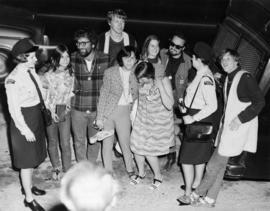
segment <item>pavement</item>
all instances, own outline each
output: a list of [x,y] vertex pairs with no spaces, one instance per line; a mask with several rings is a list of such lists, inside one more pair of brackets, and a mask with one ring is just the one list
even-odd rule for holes
[[[219,195],[215,208],[196,208],[189,206],[178,206],[176,198],[184,193],[179,187],[183,184],[183,179],[178,166],[174,165],[170,172],[163,171],[163,184],[155,191],[149,189],[153,175],[148,167],[145,181],[137,186],[130,185],[128,178],[125,172],[124,165],[122,159],[114,159],[114,166],[118,180],[121,186],[121,191],[118,196],[118,202],[112,211],[154,211],[199,210],[218,210],[223,211],[238,210],[253,211],[270,210],[270,182],[256,181],[224,181],[223,186]],[[24,198],[20,191],[19,174],[12,168],[8,146],[7,133],[7,128],[0,111],[0,211],[25,211],[30,209],[24,207],[23,202]],[[45,196],[36,197],[37,201],[44,206],[47,210],[59,203],[59,192],[60,182],[55,182],[50,180],[51,165],[48,158],[41,166],[34,171],[33,181],[38,187],[46,189],[47,193]],[[164,164],[165,159],[160,159],[161,164]],[[102,165],[100,159],[98,164]]]

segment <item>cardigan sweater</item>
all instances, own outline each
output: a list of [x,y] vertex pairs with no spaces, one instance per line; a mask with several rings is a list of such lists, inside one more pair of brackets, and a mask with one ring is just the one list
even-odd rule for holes
[[[119,67],[118,65],[110,68],[106,70],[104,76],[103,80],[103,84],[101,88],[97,111],[97,120],[106,121],[110,115],[114,112],[118,105],[118,103],[122,95],[123,91],[123,88]],[[138,95],[138,83],[134,74],[133,69],[129,77],[129,91],[131,94],[133,102],[137,99]]]

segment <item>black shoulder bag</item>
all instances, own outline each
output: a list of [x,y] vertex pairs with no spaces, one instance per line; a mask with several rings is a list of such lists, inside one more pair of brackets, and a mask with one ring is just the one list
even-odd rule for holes
[[[213,127],[212,123],[206,122],[194,122],[194,123],[187,125],[186,126],[186,141],[195,142],[196,140],[199,142],[208,142],[211,135],[212,135],[213,131]],[[190,109],[192,105],[198,90],[201,81],[200,81],[197,87],[193,97],[190,105],[189,107]]]
[[50,126],[52,123],[52,119],[50,110],[46,108],[41,92],[37,83],[34,77],[30,71],[29,69],[28,72],[30,76],[31,79],[34,83],[40,99],[41,109],[42,114],[43,116],[44,122],[46,126]]

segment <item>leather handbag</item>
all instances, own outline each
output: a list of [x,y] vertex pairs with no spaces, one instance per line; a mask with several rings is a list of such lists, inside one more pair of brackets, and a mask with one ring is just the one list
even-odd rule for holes
[[204,122],[195,122],[195,123],[188,125],[187,124],[186,131],[186,135],[188,139],[194,139],[207,140],[212,135],[213,131],[213,127],[212,123]]
[[[213,124],[209,122],[195,122],[189,125],[186,125],[186,131],[185,129],[186,135],[186,140],[189,141],[196,141],[196,140],[200,142],[208,142],[213,132]],[[190,109],[192,105],[195,97],[197,93],[201,81],[200,81],[197,87],[193,97],[190,105],[189,107]]]
[[43,116],[44,122],[46,126],[50,126],[52,123],[51,111],[45,107],[42,107],[41,110]]
[[41,92],[37,83],[34,77],[30,71],[29,69],[28,72],[30,76],[30,77],[34,84],[38,93],[39,99],[40,97],[41,110],[43,117],[44,122],[46,126],[50,126],[52,123],[52,119],[50,110],[46,108]]

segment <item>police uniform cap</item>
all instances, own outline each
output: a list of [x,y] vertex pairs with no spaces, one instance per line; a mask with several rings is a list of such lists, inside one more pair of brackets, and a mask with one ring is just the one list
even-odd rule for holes
[[35,44],[32,40],[28,38],[25,38],[20,40],[16,43],[15,44],[12,49],[11,54],[14,57],[16,57],[21,54],[32,52],[36,51],[39,47],[35,45]]

